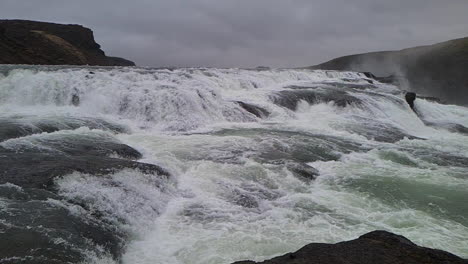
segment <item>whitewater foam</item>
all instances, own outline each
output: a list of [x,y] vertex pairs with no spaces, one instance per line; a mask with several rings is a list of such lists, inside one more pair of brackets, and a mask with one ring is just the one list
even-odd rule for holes
[[[468,209],[462,200],[468,196],[468,136],[425,125],[425,121],[451,123],[468,126],[468,109],[416,99],[417,114],[408,107],[397,87],[369,80],[363,73],[296,70],[193,69],[105,68],[77,68],[37,69],[10,69],[0,79],[1,118],[10,120],[19,115],[22,123],[38,124],[43,120],[57,120],[60,125],[72,121],[85,128],[68,127],[68,131],[49,132],[2,141],[0,146],[7,149],[52,147],[46,140],[53,140],[65,145],[67,137],[91,138],[97,145],[101,141],[123,142],[144,154],[140,161],[159,165],[171,173],[170,179],[128,168],[105,176],[75,172],[57,179],[55,183],[63,199],[86,205],[86,209],[129,234],[121,263],[226,263],[246,259],[261,260],[295,250],[310,242],[335,242],[352,239],[374,229],[383,229],[404,235],[420,245],[443,249],[464,257],[468,256]],[[278,91],[290,91],[291,100],[295,100],[294,91],[303,90],[325,93],[330,86],[334,92],[338,89],[354,100],[343,105],[317,96],[316,101],[298,100],[295,110],[283,107],[272,100]],[[287,165],[292,163],[313,166],[320,175],[314,180],[300,178]],[[269,112],[268,117],[257,117],[237,102],[244,102]],[[121,126],[123,130],[111,129],[107,123],[99,127],[89,127],[94,119]],[[109,256],[92,256],[92,262],[110,263]],[[73,96],[79,96],[79,104],[74,105]],[[70,211],[77,209],[67,204]]]

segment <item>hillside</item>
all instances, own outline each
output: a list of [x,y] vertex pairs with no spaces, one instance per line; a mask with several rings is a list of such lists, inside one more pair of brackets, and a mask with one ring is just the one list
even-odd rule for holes
[[92,30],[79,25],[67,25],[51,23],[20,20],[0,20],[0,64],[30,64],[53,65],[89,65],[112,66],[134,66],[134,62],[120,58],[106,56],[100,45],[95,42]]
[[401,82],[404,89],[411,90],[421,94],[439,97],[447,102],[465,105],[468,105],[468,38],[461,38],[433,45],[416,47],[397,51],[389,51],[377,52],[353,55],[337,58],[319,65],[308,67],[312,69],[347,70],[370,72],[378,76],[387,76],[392,75],[399,76]]

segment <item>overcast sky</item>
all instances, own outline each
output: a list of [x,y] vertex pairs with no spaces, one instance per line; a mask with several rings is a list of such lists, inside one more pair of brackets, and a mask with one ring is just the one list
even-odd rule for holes
[[0,0],[0,19],[24,19],[83,25],[92,29],[97,41],[108,55],[123,57],[134,61],[140,66],[199,66],[222,67],[253,67],[261,65],[277,67],[303,66],[317,64],[339,56],[372,51],[400,49],[417,45],[430,44],[456,38],[468,36],[468,0],[259,0],[72,0]]

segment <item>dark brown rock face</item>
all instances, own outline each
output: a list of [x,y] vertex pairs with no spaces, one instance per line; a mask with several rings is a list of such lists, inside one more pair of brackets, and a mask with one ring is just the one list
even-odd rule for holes
[[394,82],[397,78],[400,85],[405,89],[416,92],[419,94],[434,96],[442,99],[450,103],[468,105],[468,37],[440,43],[433,45],[417,47],[395,51],[390,51],[376,52],[346,56],[335,59],[309,68],[314,69],[337,70],[347,70],[365,72],[371,72],[377,76],[391,76],[391,78],[381,79],[386,82]]
[[343,242],[335,244],[326,244],[314,243],[307,245],[296,252],[291,253],[262,262],[242,261],[233,264],[335,264],[432,264],[467,264],[468,260],[463,259],[447,252],[435,249],[426,248],[418,246],[402,236],[397,235],[384,231],[375,231],[364,235],[355,240]]
[[40,22],[21,20],[0,20],[0,64],[32,64],[55,65],[89,65],[112,66],[135,66],[133,62],[121,58],[113,57],[107,57],[104,52],[100,49],[100,45],[95,42],[93,32],[89,29],[79,25],[68,25]]

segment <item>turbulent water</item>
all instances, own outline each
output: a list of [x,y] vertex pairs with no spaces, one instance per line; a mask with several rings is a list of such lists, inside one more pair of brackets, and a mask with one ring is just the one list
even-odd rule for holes
[[[29,253],[14,255],[2,253],[0,262],[37,260],[55,255],[54,246],[61,247],[61,255],[80,255],[75,259],[89,263],[229,263],[243,259],[262,260],[292,251],[312,242],[336,242],[352,239],[369,231],[381,229],[403,235],[420,245],[446,250],[462,257],[468,256],[468,108],[416,99],[414,112],[407,105],[399,88],[370,79],[361,73],[299,70],[90,68],[0,66],[0,151],[5,166],[12,166],[24,159],[37,160],[29,153],[46,153],[48,157],[74,157],[92,154],[97,157],[138,159],[141,163],[155,164],[165,170],[169,176],[133,168],[122,168],[103,175],[71,170],[53,179],[46,188],[28,185],[33,180],[35,167],[14,173],[25,173],[24,186],[4,175],[0,187],[0,237],[3,241],[24,236],[29,242],[18,247],[49,245],[53,249],[37,255]],[[106,236],[115,238],[118,253],[112,253]],[[84,240],[81,234],[88,231],[99,235]],[[5,165],[5,158],[20,155]]]

